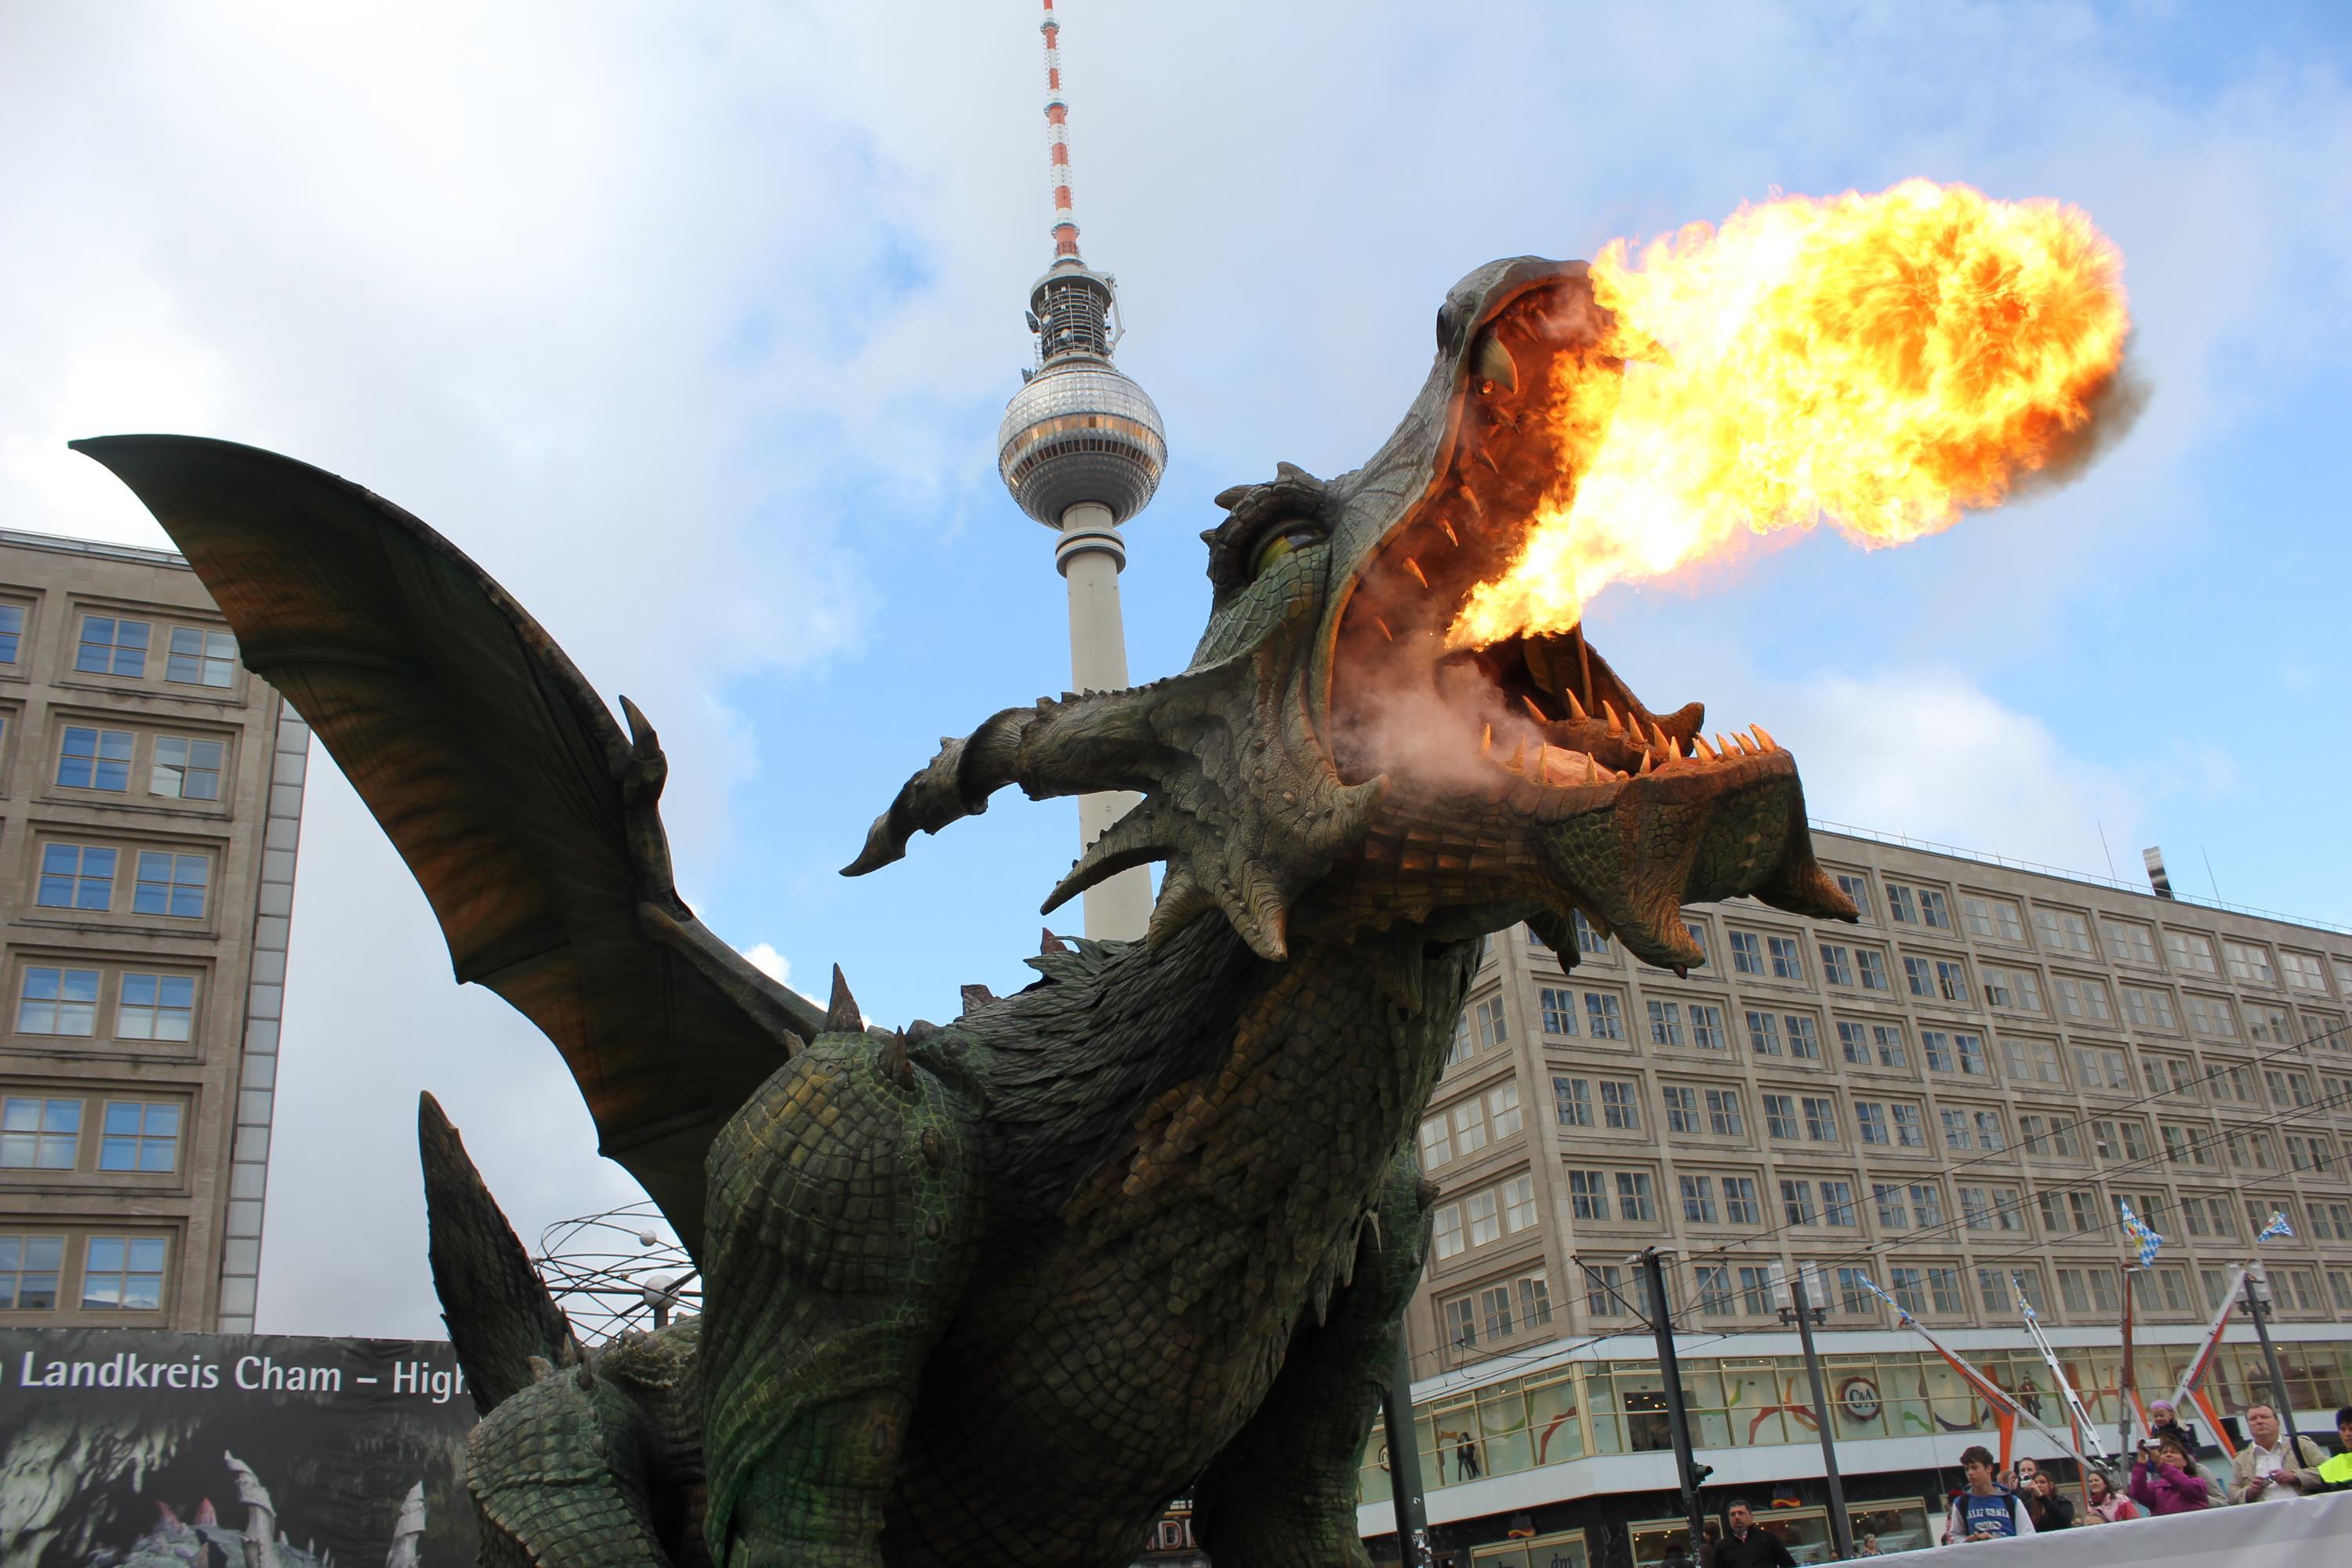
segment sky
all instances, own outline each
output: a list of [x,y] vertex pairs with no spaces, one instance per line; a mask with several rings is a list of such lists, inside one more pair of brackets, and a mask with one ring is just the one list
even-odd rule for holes
[[[539,616],[608,698],[625,691],[658,723],[672,765],[666,808],[682,891],[713,930],[813,994],[839,963],[874,1022],[953,1016],[961,984],[1024,984],[1044,893],[1076,853],[1076,805],[1008,798],[866,879],[837,876],[897,786],[950,735],[1068,683],[1065,605],[1046,532],[1013,508],[994,473],[995,424],[1031,349],[1021,310],[1051,251],[1034,0],[921,0],[887,5],[10,5],[0,26],[0,527],[163,545],[152,521],[68,439],[131,430],[202,433],[282,450],[388,495],[466,549]],[[1181,668],[1205,617],[1208,498],[1288,459],[1328,477],[1371,455],[1426,373],[1433,311],[1454,279],[1498,255],[1580,256],[1785,193],[1879,189],[1913,175],[2079,204],[2123,251],[2146,406],[2131,431],[2075,482],[1899,550],[1860,553],[1823,531],[1789,548],[1603,595],[1591,635],[1656,710],[1699,697],[1721,727],[1759,720],[1799,756],[1816,817],[2098,873],[2161,844],[2184,890],[2352,926],[2352,851],[2341,828],[2347,382],[2352,382],[2352,20],[2338,5],[1298,3],[1063,1],[1063,50],[1084,252],[1118,277],[1129,332],[1118,357],[1164,413],[1172,457],[1154,504],[1129,526],[1124,606],[1136,679]],[[425,901],[331,763],[315,751],[302,841],[258,1322],[266,1331],[435,1335],[414,1154],[415,1094],[439,1095],[520,1232],[629,1200],[552,1048],[491,994],[456,986]]]

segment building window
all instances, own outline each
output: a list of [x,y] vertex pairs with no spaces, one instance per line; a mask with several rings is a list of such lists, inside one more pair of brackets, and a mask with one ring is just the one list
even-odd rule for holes
[[1501,1236],[1498,1199],[1494,1192],[1473,1194],[1464,1202],[1470,1243],[1473,1247],[1490,1244]]
[[1946,1145],[1948,1149],[1965,1151],[1971,1148],[1972,1142],[1968,1112],[1955,1109],[1944,1109],[1939,1111],[1939,1121],[1943,1129]]
[[1783,1018],[1790,1054],[1794,1058],[1817,1061],[1822,1058],[1817,1029],[1812,1018],[1796,1015],[1785,1015]]
[[2286,984],[2293,988],[2326,993],[2326,983],[2321,962],[2316,955],[2283,951],[2279,955]]
[[1426,1118],[1420,1126],[1420,1142],[1423,1169],[1435,1170],[1451,1162],[1454,1157],[1450,1132],[1445,1116],[1442,1113]]
[[56,783],[61,787],[122,793],[128,792],[133,742],[132,732],[68,725],[63,731]]
[[1865,878],[1855,874],[1837,873],[1834,878],[1837,886],[1853,903],[1860,916],[1865,921],[1873,918],[1873,905],[1869,883]]
[[179,1105],[169,1102],[108,1101],[102,1125],[99,1169],[105,1171],[160,1173],[176,1171],[181,1117]]
[[1734,1315],[1735,1299],[1730,1286],[1728,1268],[1723,1266],[1701,1265],[1695,1269],[1698,1310],[1702,1316],[1721,1317]]
[[1783,1094],[1767,1093],[1762,1097],[1767,1115],[1768,1135],[1774,1140],[1794,1140],[1799,1136],[1794,1097]]
[[1814,1207],[1811,1182],[1803,1180],[1782,1179],[1780,1184],[1785,1224],[1790,1226],[1811,1226],[1819,1224],[1818,1213]]
[[1585,998],[1589,1030],[1592,1038],[1622,1041],[1625,1037],[1620,1001],[1615,995],[1587,992]]
[[1727,1177],[1721,1179],[1727,1224],[1756,1226],[1761,1224],[1760,1200],[1754,1177]]
[[1741,1266],[1737,1268],[1742,1310],[1748,1316],[1766,1317],[1773,1314],[1770,1270],[1764,1267]]
[[191,1038],[195,983],[192,976],[128,973],[121,976],[116,1034],[117,1038],[184,1042]]
[[1589,1128],[1594,1126],[1590,1081],[1556,1076],[1552,1081],[1555,1093],[1556,1114],[1559,1123],[1563,1126]]
[[1795,938],[1772,936],[1767,942],[1773,975],[1777,978],[1801,983],[1804,979],[1800,942]]
[[1963,896],[1963,910],[1969,931],[1977,937],[2013,943],[2022,942],[2022,930],[2017,907],[2005,900]]
[[86,616],[82,618],[75,667],[78,671],[137,678],[143,676],[145,659],[151,638],[151,627],[148,623],[96,616]]
[[82,1102],[78,1099],[50,1099],[12,1096],[0,1102],[0,1168],[30,1170],[71,1171],[77,1167]]
[[2128,1063],[2123,1052],[2109,1048],[2076,1046],[2072,1052],[2080,1085],[2088,1089],[2108,1089],[2127,1092],[2133,1088]]
[[2168,994],[2125,985],[2121,990],[2126,1015],[2134,1025],[2141,1028],[2177,1032],[2179,1025]]
[[2033,911],[2033,921],[2044,951],[2058,951],[2086,954],[2094,952],[2087,921],[2079,913],[2037,907]]
[[1679,1047],[1685,1044],[1679,1004],[1652,1000],[1646,1004],[1649,1019],[1651,1042],[1655,1045]]
[[1819,943],[1818,948],[1825,982],[1832,986],[1851,987],[1855,984],[1850,952],[1845,947],[1828,943]]
[[232,636],[225,631],[176,626],[172,629],[166,672],[166,680],[225,689],[234,684],[237,647]]
[[1836,1100],[1824,1097],[1803,1097],[1802,1103],[1807,1139],[1811,1141],[1835,1143],[1839,1139]]
[[138,856],[133,910],[136,913],[199,920],[205,916],[208,888],[209,861],[204,855],[179,855],[159,851],[141,851]]
[[1622,1294],[1623,1279],[1621,1266],[1610,1265],[1581,1265],[1587,1279],[1586,1308],[1589,1315],[1602,1318],[1625,1315],[1627,1309]]
[[1609,941],[1587,918],[1581,910],[1571,910],[1572,923],[1579,952],[1582,954],[1605,958],[1609,950]]
[[1858,1141],[1864,1144],[1891,1146],[1891,1134],[1886,1117],[1886,1107],[1879,1102],[1858,1101],[1855,1106]]
[[1532,1176],[1521,1175],[1504,1184],[1502,1190],[1505,1228],[1514,1233],[1536,1224],[1537,1207]]
[[1685,931],[1700,955],[1702,963],[1712,961],[1711,948],[1706,927],[1699,921],[1686,919],[1684,922]]
[[1908,1188],[1917,1225],[1924,1228],[1940,1228],[1944,1223],[1938,1189],[1932,1184],[1914,1184]]
[[1522,1125],[1519,1086],[1515,1079],[1488,1090],[1486,1099],[1492,1135],[1497,1141],[1519,1132]]
[[36,904],[47,908],[66,908],[101,911],[110,910],[112,886],[117,866],[117,852],[114,848],[61,843],[44,844]]
[[1739,1094],[1737,1089],[1707,1089],[1706,1094],[1710,1132],[1715,1137],[1737,1139],[1744,1134]]
[[1611,1218],[1604,1173],[1595,1170],[1570,1170],[1569,1174],[1572,1217],[1584,1220],[1605,1221]]
[[1702,1124],[1697,1106],[1698,1091],[1693,1088],[1669,1085],[1661,1088],[1666,1112],[1668,1132],[1691,1136],[1701,1131]]
[[2238,1033],[2233,1007],[2227,998],[2204,996],[2189,992],[2184,998],[2192,1031],[2200,1035],[2221,1038],[2235,1037]]
[[1927,1310],[1922,1272],[1919,1268],[1896,1266],[1888,1270],[1890,1292],[1904,1310],[1915,1316],[1923,1315]]
[[1605,1127],[1612,1129],[1638,1131],[1642,1126],[1638,1100],[1638,1087],[1634,1083],[1616,1080],[1602,1080],[1601,1088]]
[[1717,1223],[1718,1215],[1712,1187],[1712,1179],[1706,1176],[1682,1175],[1678,1180],[1685,1223],[1713,1225]]
[[1919,889],[1921,922],[1931,929],[1952,930],[1952,922],[1945,895],[1939,891],[1924,888]]
[[1980,1149],[1989,1152],[1998,1152],[2006,1146],[2000,1114],[1997,1110],[1980,1110],[1973,1112],[1973,1121],[1978,1142]]
[[1478,1100],[1474,1097],[1457,1103],[1451,1110],[1456,1148],[1462,1156],[1466,1157],[1484,1148],[1487,1141],[1486,1128]]
[[2278,985],[2277,978],[2267,950],[2252,944],[2225,940],[2222,947],[2229,973],[2241,983],[2273,987]]
[[1907,1068],[1907,1055],[1902,1027],[1899,1024],[1874,1024],[1872,1027],[1872,1037],[1879,1066],[1895,1068]]
[[1508,1043],[1507,1026],[1501,999],[1498,995],[1476,1001],[1473,1009],[1478,1047],[1483,1051]]
[[1856,971],[1863,989],[1891,994],[1892,990],[1890,973],[1884,954],[1874,950],[1857,948],[1855,952]]
[[1446,1302],[1446,1313],[1449,1339],[1454,1347],[1460,1350],[1473,1350],[1477,1343],[1476,1313],[1473,1301],[1468,1297]]
[[211,801],[219,800],[225,752],[224,742],[163,735],[156,740],[151,773],[150,795],[161,797]]
[[1770,1014],[1749,1010],[1746,1014],[1751,1053],[1761,1056],[1779,1056],[1782,1054],[1776,1019]]
[[1441,1068],[1441,1073],[1470,1059],[1474,1052],[1470,1031],[1469,1011],[1466,1009],[1457,1016],[1456,1027],[1449,1045],[1447,1055]]
[[1693,1003],[1688,1005],[1691,1032],[1691,1043],[1695,1047],[1714,1050],[1727,1050],[1727,1039],[1722,1010],[1711,1005]]
[[2000,1042],[2006,1071],[2012,1080],[2063,1084],[2063,1079],[2054,1045],[2045,1041],[2004,1037]]
[[1461,1212],[1457,1205],[1448,1204],[1438,1206],[1433,1215],[1433,1243],[1435,1254],[1440,1260],[1449,1259],[1465,1251]]
[[2061,1013],[2066,1017],[2102,1024],[2113,1024],[2114,1013],[2104,985],[2097,981],[2064,976],[2053,976],[2053,986]]
[[62,1237],[15,1235],[0,1235],[0,1310],[53,1310],[57,1306],[63,1252]]
[[1921,1109],[1915,1105],[1896,1103],[1890,1107],[1895,1142],[1899,1148],[1925,1148],[1924,1121]]
[[1523,1277],[1515,1281],[1522,1325],[1528,1330],[1549,1325],[1552,1320],[1547,1279],[1539,1275]]
[[1903,885],[1889,882],[1886,887],[1891,919],[1897,923],[1918,924],[1919,921],[1916,898],[1912,889]]
[[1839,1021],[1835,1025],[1843,1061],[1855,1065],[1871,1065],[1866,1026],[1856,1022]]
[[2113,955],[2117,961],[2152,968],[2158,964],[2152,932],[2145,926],[2102,917],[2101,931]]
[[1621,1220],[1630,1222],[1653,1223],[1658,1218],[1649,1173],[1620,1172],[1615,1175]]
[[1542,1031],[1549,1037],[1571,1037],[1577,1035],[1574,992],[1562,988],[1540,987],[1538,993]]
[[25,611],[22,605],[0,603],[0,664],[15,664],[18,661],[21,638],[25,624]]
[[2210,940],[2199,933],[2167,931],[2163,938],[2165,948],[2177,970],[2189,973],[2213,975],[2219,973]]
[[16,1030],[24,1034],[89,1037],[93,1035],[100,971],[31,965],[22,973]]
[[1735,973],[1759,975],[1765,973],[1760,941],[1756,933],[1733,930],[1727,934]]
[[160,1310],[167,1245],[163,1238],[92,1236],[89,1240],[83,1276],[81,1306],[84,1310]]
[[1902,1184],[1873,1184],[1873,1191],[1878,1226],[1885,1229],[1895,1230],[1907,1229],[1910,1226],[1906,1189]]

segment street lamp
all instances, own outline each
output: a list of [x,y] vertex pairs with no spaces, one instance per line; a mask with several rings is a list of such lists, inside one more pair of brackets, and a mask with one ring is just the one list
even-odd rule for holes
[[1654,1338],[1664,1388],[1678,1480],[1686,1516],[1691,1557],[1699,1559],[1704,1532],[1704,1512],[1699,1499],[1699,1486],[1713,1468],[1696,1464],[1692,1448],[1688,1419],[1663,1275],[1662,1260],[1675,1249],[1652,1247],[1626,1258],[1627,1266],[1642,1270],[1646,1279]]
[[1832,1541],[1837,1556],[1842,1560],[1853,1557],[1853,1542],[1832,1437],[1832,1418],[1811,1329],[1826,1313],[1826,1305],[1811,1305],[1807,1291],[1808,1276],[1817,1287],[1820,1281],[1819,1270],[1809,1265],[1791,1277],[1781,1261],[1775,1261],[1770,1266],[1771,1287],[1779,1317],[1784,1325],[1793,1322],[1798,1329],[1808,1373],[1826,1476]]

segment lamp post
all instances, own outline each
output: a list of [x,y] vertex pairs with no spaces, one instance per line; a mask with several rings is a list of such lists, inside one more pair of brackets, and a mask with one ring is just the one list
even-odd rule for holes
[[1663,1275],[1662,1258],[1671,1250],[1652,1247],[1626,1259],[1628,1265],[1642,1269],[1646,1279],[1654,1338],[1664,1388],[1678,1481],[1687,1522],[1690,1553],[1694,1563],[1699,1559],[1704,1532],[1704,1512],[1699,1500],[1699,1485],[1712,1468],[1696,1464]]
[[1798,1329],[1808,1373],[1825,1470],[1833,1548],[1841,1560],[1853,1557],[1852,1531],[1834,1449],[1831,1415],[1811,1329],[1827,1310],[1809,1302],[1803,1269],[1791,1277],[1781,1263],[1771,1265],[1771,1278],[1780,1321],[1785,1324],[1793,1321]]
[[1427,1568],[1429,1558],[1425,1510],[1411,1388],[1411,1369],[1406,1322],[1400,1321],[1390,1378],[1383,1393],[1383,1421],[1386,1431],[1392,1502],[1402,1568]]

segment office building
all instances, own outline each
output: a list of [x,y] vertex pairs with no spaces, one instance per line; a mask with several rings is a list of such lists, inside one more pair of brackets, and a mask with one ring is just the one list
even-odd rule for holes
[[[1685,910],[1708,963],[1684,979],[1642,965],[1590,926],[1572,971],[1522,928],[1492,938],[1419,1138],[1424,1171],[1442,1187],[1428,1270],[1409,1318],[1416,1410],[1433,1538],[1467,1568],[1658,1563],[1684,1529],[1637,1254],[1662,1246],[1678,1347],[1711,1512],[1738,1493],[1803,1545],[1826,1546],[1823,1471],[1796,1333],[1776,1316],[1772,1269],[1816,1268],[1830,1406],[1857,1534],[1915,1546],[1982,1413],[1947,1366],[1861,1284],[1865,1277],[2064,1431],[2049,1370],[2023,1333],[2021,1289],[2114,1443],[2125,1201],[2168,1239],[2153,1269],[2135,1278],[2140,1388],[2167,1394],[2238,1263],[2260,1256],[2275,1293],[2272,1327],[2305,1427],[2326,1431],[2352,1385],[2352,932],[1861,833],[1816,829],[1819,857],[1864,912],[1859,925],[1802,921],[1745,900]],[[2224,1409],[2267,1395],[2263,1356],[2242,1321],[2214,1370]],[[1363,1469],[1361,1528],[1395,1555],[1380,1432]],[[2254,1241],[2276,1214],[2294,1236]]]
[[271,689],[243,668],[225,622],[182,557],[168,552],[0,531],[0,913],[5,920],[6,1034],[0,1036],[0,1325],[252,1329],[308,730]]

